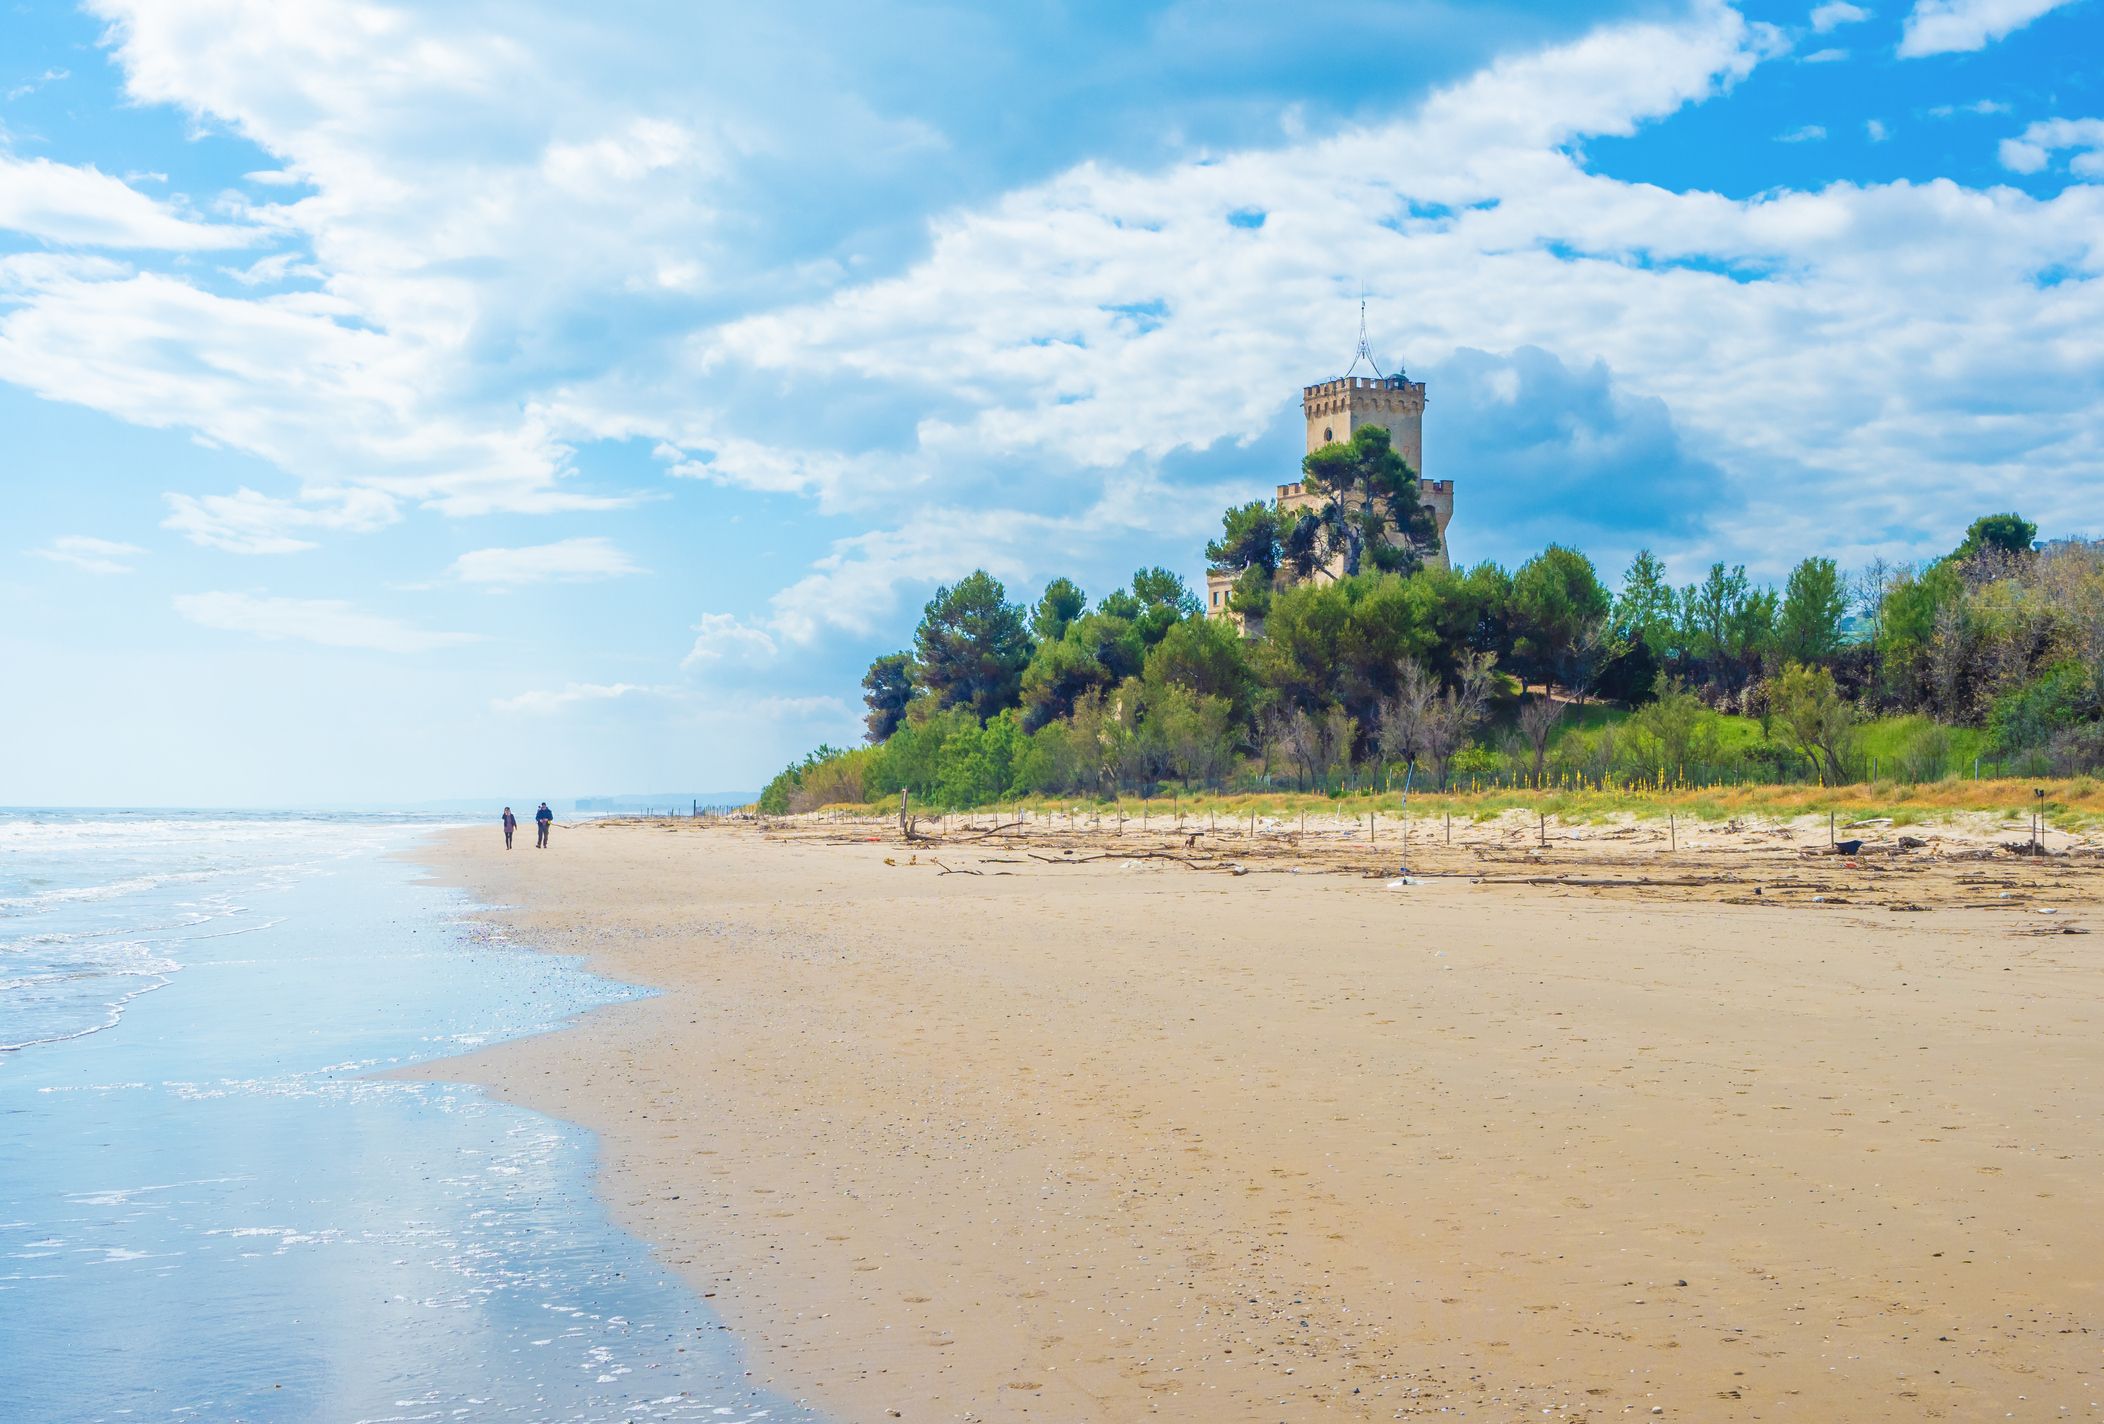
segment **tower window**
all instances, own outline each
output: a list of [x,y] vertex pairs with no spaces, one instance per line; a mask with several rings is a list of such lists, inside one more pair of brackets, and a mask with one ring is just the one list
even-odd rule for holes
[[1324,431],[1324,439],[1325,443],[1333,443],[1335,438],[1332,428],[1326,427]]

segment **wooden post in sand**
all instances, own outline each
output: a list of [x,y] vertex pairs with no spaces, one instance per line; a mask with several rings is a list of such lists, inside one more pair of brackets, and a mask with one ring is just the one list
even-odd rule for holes
[[1540,846],[1545,850],[1547,846],[1545,813],[1538,812],[1539,824]]
[[1376,840],[1376,813],[1369,812],[1369,845],[1374,844]]
[[1677,822],[1674,813],[1669,812],[1669,849],[1677,852]]
[[1445,814],[1445,841],[1446,845],[1451,846],[1451,813],[1450,811]]

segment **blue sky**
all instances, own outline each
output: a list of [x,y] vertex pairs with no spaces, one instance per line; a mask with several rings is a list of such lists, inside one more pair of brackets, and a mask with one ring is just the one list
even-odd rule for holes
[[0,11],[0,660],[0,803],[305,804],[751,787],[810,744],[855,736],[861,667],[904,641],[932,588],[983,564],[1024,595],[1061,573],[1100,593],[1152,562],[1194,578],[1219,510],[1293,475],[1299,387],[1348,363],[1363,292],[1379,354],[1429,383],[1425,473],[1456,481],[1455,555],[1514,563],[1553,538],[1585,547],[1611,576],[1648,544],[1684,579],[1720,557],[1774,578],[1805,553],[1908,559],[1943,551],[1975,513],[2015,506],[2053,533],[2103,534],[2104,0],[1888,0],[1884,3],[1343,3],[1308,12],[1261,2],[624,8],[604,19],[558,3],[321,5],[294,0],[96,0]]

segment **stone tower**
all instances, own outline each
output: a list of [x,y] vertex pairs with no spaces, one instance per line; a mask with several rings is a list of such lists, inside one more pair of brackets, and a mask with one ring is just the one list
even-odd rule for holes
[[[1446,536],[1454,505],[1453,481],[1423,478],[1422,423],[1426,400],[1426,384],[1408,380],[1405,374],[1383,375],[1375,365],[1365,331],[1363,305],[1358,354],[1345,375],[1303,387],[1302,401],[1308,454],[1328,444],[1346,442],[1361,428],[1378,425],[1388,430],[1393,448],[1419,477],[1419,498],[1432,515],[1437,533],[1436,547],[1422,551],[1426,566],[1443,569],[1450,567]],[[1226,570],[1210,569],[1207,578],[1207,610],[1215,616],[1233,618],[1246,634],[1257,629],[1228,607],[1236,576]],[[1281,512],[1318,507],[1324,501],[1297,481],[1276,486],[1275,507]],[[1314,576],[1333,579],[1343,576],[1341,555]],[[1281,570],[1275,586],[1285,588],[1291,579]],[[1357,375],[1362,361],[1373,374]]]
[[[1448,567],[1446,533],[1453,511],[1453,482],[1423,479],[1422,424],[1427,392],[1423,382],[1412,382],[1400,372],[1391,376],[1344,376],[1304,387],[1302,404],[1306,425],[1306,452],[1312,453],[1326,444],[1348,442],[1356,430],[1370,425],[1387,428],[1394,449],[1420,478],[1419,499],[1433,514],[1438,534],[1438,548],[1425,552],[1428,566]],[[1278,486],[1278,507],[1282,510],[1319,503],[1297,483]]]

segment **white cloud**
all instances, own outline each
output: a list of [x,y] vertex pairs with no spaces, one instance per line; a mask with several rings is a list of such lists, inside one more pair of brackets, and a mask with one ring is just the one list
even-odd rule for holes
[[[1784,44],[1717,0],[1693,0],[1669,22],[1618,24],[1537,54],[1515,54],[1381,121],[1190,161],[1084,162],[1007,194],[946,207],[917,244],[754,257],[752,233],[724,220],[727,173],[774,166],[783,135],[750,129],[692,82],[605,82],[618,68],[563,46],[602,43],[633,71],[638,52],[618,25],[582,31],[530,5],[492,41],[471,11],[95,0],[135,101],[179,106],[266,149],[273,198],[242,213],[302,260],[247,268],[257,285],[0,256],[0,380],[257,455],[290,471],[307,493],[260,510],[179,507],[188,536],[237,548],[298,548],[347,512],[345,490],[462,513],[604,505],[570,473],[571,447],[604,438],[660,444],[671,476],[810,497],[865,522],[746,619],[715,613],[696,630],[694,661],[774,657],[832,630],[888,627],[901,593],[985,563],[1018,582],[1120,538],[1188,556],[1225,499],[1160,471],[1204,450],[1210,480],[1290,414],[1300,381],[1344,365],[1362,276],[1383,344],[1421,369],[1466,346],[1497,354],[1536,346],[1578,370],[1604,360],[1629,398],[1656,402],[1739,508],[1700,537],[1744,550],[1944,523],[2009,484],[2061,525],[2087,505],[2102,439],[2081,405],[2100,363],[2104,206],[2083,184],[2047,199],[1942,181],[1770,191],[1746,200],[1616,180],[1588,168],[1585,145],[1723,94]],[[1470,526],[1470,485],[1500,471],[1433,468],[1460,481],[1459,547],[1469,558],[1502,531]],[[848,145],[877,141],[831,111],[814,127]],[[312,263],[311,290],[282,292],[274,279]],[[873,436],[854,409],[906,413]],[[1238,494],[1276,478],[1251,459]],[[1437,391],[1428,454],[1442,442]],[[884,143],[923,143],[896,124]]]
[[722,613],[704,613],[696,627],[696,638],[682,665],[687,668],[718,662],[727,658],[746,660],[770,658],[779,650],[776,640],[767,630],[749,625],[734,615]]
[[1813,124],[1806,124],[1778,135],[1778,141],[1786,143],[1795,143],[1823,141],[1827,136],[1827,131],[1824,126]]
[[2009,103],[1987,99],[1983,99],[1960,105],[1944,104],[1933,106],[1926,111],[1931,117],[1948,118],[1961,114],[1984,116],[2008,113],[2011,109]]
[[2073,0],[1917,0],[1905,20],[1899,55],[1911,58],[1947,53],[1976,51]]
[[475,635],[424,629],[392,618],[363,612],[342,600],[285,598],[223,591],[178,596],[173,600],[176,611],[185,618],[207,628],[247,634],[273,641],[303,641],[330,647],[400,653],[424,652],[474,641]]
[[2031,174],[2042,171],[2057,152],[2070,151],[2068,167],[2072,174],[2082,179],[2104,180],[2104,119],[2056,119],[2031,123],[2018,138],[2003,140],[1999,146],[1999,161],[2012,172]]
[[1873,118],[1865,121],[1865,130],[1867,138],[1874,143],[1881,143],[1887,141],[1891,136],[1889,127],[1881,120]]
[[636,697],[661,697],[674,694],[676,690],[656,686],[626,683],[600,684],[572,682],[557,690],[532,690],[510,697],[494,699],[490,706],[499,712],[543,714],[558,712],[579,704],[607,702]]
[[551,581],[575,582],[614,578],[644,571],[606,537],[574,537],[544,545],[511,548],[490,548],[466,552],[456,559],[448,572],[461,582],[500,589]]
[[317,547],[314,541],[300,537],[295,531],[370,532],[394,522],[399,516],[393,498],[368,488],[316,493],[305,502],[275,498],[244,487],[232,495],[193,496],[174,492],[164,497],[171,511],[162,526],[197,544],[229,552],[252,555],[292,553]]
[[1871,16],[1868,10],[1847,0],[1830,0],[1813,8],[1808,19],[1815,33],[1825,34],[1844,24],[1858,23],[1866,20]]
[[1804,55],[1801,62],[1809,64],[1820,64],[1842,62],[1849,58],[1849,50],[1837,47],[1827,47]]
[[255,241],[260,234],[253,228],[198,222],[133,189],[122,180],[90,166],[82,167],[0,153],[0,227],[59,245],[143,249],[192,250],[243,246]]
[[146,552],[140,546],[88,536],[61,536],[54,538],[47,546],[29,551],[37,557],[71,566],[82,571],[99,575],[118,575],[133,572],[131,560]]

